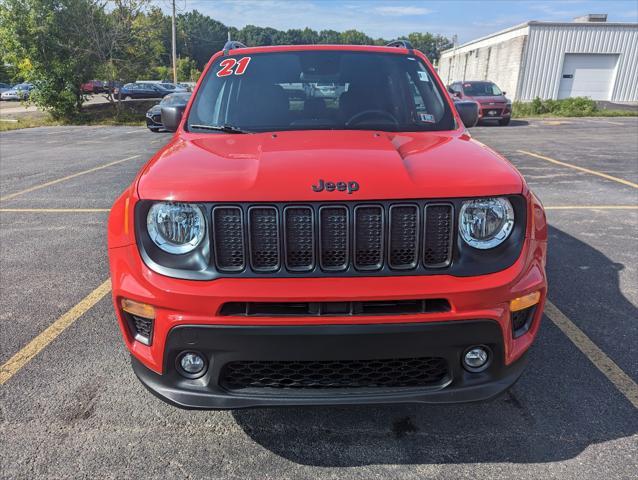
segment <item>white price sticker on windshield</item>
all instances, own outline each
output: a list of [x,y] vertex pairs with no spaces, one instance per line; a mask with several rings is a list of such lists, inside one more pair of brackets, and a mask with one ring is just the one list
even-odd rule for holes
[[422,81],[429,82],[429,77],[426,71],[419,71],[417,72],[420,80]]

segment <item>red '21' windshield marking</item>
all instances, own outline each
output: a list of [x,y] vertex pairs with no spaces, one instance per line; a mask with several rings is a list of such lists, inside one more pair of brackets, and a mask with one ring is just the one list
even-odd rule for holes
[[238,61],[233,58],[226,59],[220,62],[221,69],[217,72],[216,76],[221,77],[228,76],[233,74],[238,75],[244,74],[246,70],[251,59],[251,57],[244,57]]

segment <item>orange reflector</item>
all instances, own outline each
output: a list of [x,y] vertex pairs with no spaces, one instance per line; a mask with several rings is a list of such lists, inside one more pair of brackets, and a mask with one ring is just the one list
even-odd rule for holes
[[155,319],[155,314],[154,307],[150,305],[142,303],[137,302],[129,299],[123,298],[121,302],[122,309],[126,312],[137,316],[149,319]]
[[538,303],[541,295],[540,291],[537,291],[530,294],[520,297],[514,299],[510,301],[510,312],[518,311],[532,306]]

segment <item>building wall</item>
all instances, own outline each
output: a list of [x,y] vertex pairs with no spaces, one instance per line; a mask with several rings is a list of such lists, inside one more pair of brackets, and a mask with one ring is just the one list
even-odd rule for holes
[[530,28],[527,49],[524,61],[518,100],[529,101],[538,96],[543,99],[557,99],[565,53],[596,53],[619,54],[615,82],[611,96],[611,101],[622,102],[638,101],[638,24],[625,25],[583,23],[565,24],[555,24],[531,23]]
[[469,46],[449,51],[443,54],[439,63],[439,74],[446,85],[456,81],[487,80],[493,81],[503,90],[507,92],[509,98],[516,99],[520,71],[523,60],[523,56],[527,39],[527,29],[522,29],[515,35],[507,35],[506,38],[496,37],[497,41],[478,42]]

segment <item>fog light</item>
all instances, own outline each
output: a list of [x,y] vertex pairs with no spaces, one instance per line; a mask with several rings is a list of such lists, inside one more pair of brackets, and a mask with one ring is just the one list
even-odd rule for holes
[[194,352],[186,352],[181,355],[178,362],[182,375],[183,375],[189,378],[196,378],[204,374],[206,366],[206,359],[201,355]]
[[485,370],[489,364],[490,356],[488,349],[486,347],[478,346],[473,346],[466,350],[463,356],[463,365],[465,369],[471,372],[479,372]]

